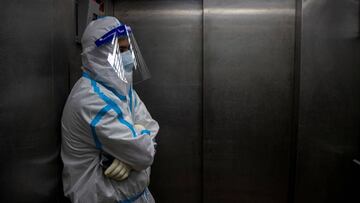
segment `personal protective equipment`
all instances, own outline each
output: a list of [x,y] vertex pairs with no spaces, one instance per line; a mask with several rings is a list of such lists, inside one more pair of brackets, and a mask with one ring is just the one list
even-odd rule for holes
[[[116,159],[111,159],[112,161],[111,165],[105,167],[106,169],[104,173],[107,177],[112,178],[115,180],[120,181],[128,177],[129,174],[131,169],[130,168],[130,167],[120,161]],[[136,131],[137,132],[141,134],[142,131],[146,128],[139,124],[135,124],[134,127]]]
[[[112,68],[107,59],[109,52],[103,50],[111,50],[111,43],[96,47],[95,41],[116,27],[122,26],[120,22],[114,17],[105,17],[91,22],[85,30],[82,40],[83,49],[87,52],[82,55],[82,59],[85,66],[83,76],[75,84],[67,100],[62,117],[62,137],[61,156],[64,164],[63,173],[63,184],[65,196],[69,197],[73,203],[142,202],[155,202],[147,187],[149,185],[150,169],[155,153],[155,137],[159,129],[157,122],[153,119],[132,86],[117,77],[116,70]],[[131,170],[128,177],[120,182],[104,176],[103,164],[109,156],[122,162],[129,166]],[[134,124],[142,125],[144,129],[140,132],[134,128]],[[91,45],[95,48],[90,50]]]
[[[142,134],[150,134],[146,128],[140,124],[135,124],[134,127],[137,133]],[[154,137],[152,138],[154,142],[154,147],[156,152],[156,150],[157,142],[156,144],[155,139]]]
[[112,178],[115,180],[120,181],[128,177],[129,174],[131,169],[130,168],[130,167],[125,164],[117,159],[114,159],[111,165],[106,169],[104,173],[107,177]]
[[135,124],[134,127],[136,130],[136,131],[141,133],[144,129],[145,131],[145,127],[140,124]]
[[[82,40],[83,50],[82,57],[83,65],[89,74],[94,80],[108,82],[115,86],[111,88],[120,89],[123,94],[126,94],[133,82],[137,83],[149,78],[150,78],[150,74],[148,70],[134,36],[133,32],[129,26],[122,24],[119,22],[113,24],[105,30],[95,26],[87,27],[88,31],[83,34]],[[129,51],[121,52],[119,40],[127,42]]]
[[134,59],[132,58],[132,54],[130,50],[128,50],[121,54],[125,72],[131,72],[134,66]]

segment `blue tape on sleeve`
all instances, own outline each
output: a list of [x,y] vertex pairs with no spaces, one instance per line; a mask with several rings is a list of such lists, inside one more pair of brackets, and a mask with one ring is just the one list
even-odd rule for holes
[[148,191],[147,187],[145,190],[138,194],[128,199],[122,200],[117,203],[131,203],[135,201],[147,192],[148,192],[147,189]]
[[92,133],[93,138],[95,142],[96,148],[100,150],[102,149],[102,145],[96,133],[96,126],[101,119],[111,108],[111,106],[107,105],[99,111],[95,117],[91,122],[90,125]]
[[142,130],[141,133],[141,134],[145,134],[150,135],[151,133],[151,131],[144,129],[146,130]]
[[99,87],[97,86],[96,81],[91,78],[88,74],[84,72],[83,75],[85,77],[89,79],[93,88],[94,92],[98,94],[99,97],[117,113],[119,122],[123,124],[129,128],[132,133],[133,137],[136,137],[136,133],[133,126],[129,123],[123,118],[123,114],[121,110],[118,105],[103,93],[101,91]]

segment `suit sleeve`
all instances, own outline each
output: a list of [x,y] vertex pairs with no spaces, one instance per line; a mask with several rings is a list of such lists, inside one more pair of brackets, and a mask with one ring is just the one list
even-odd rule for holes
[[134,124],[138,124],[142,125],[146,129],[142,132],[148,134],[154,142],[155,146],[156,144],[155,139],[159,130],[159,126],[157,122],[152,118],[145,105],[141,100],[138,95],[135,91],[133,91],[134,103]]
[[139,171],[148,168],[152,164],[154,157],[155,152],[154,145],[152,138],[148,136],[139,135],[135,133],[133,128],[132,123],[118,117],[118,115],[113,110],[109,110],[102,118],[100,123],[96,127],[96,134],[101,144],[101,147],[103,151],[111,155],[117,159],[127,164],[132,168]]

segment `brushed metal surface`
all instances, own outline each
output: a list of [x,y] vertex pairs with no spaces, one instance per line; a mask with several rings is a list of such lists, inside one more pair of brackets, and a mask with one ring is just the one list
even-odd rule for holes
[[0,135],[0,154],[1,164],[0,175],[1,189],[0,202],[59,202],[62,196],[61,181],[61,166],[59,158],[60,130],[60,119],[63,105],[68,93],[68,59],[69,41],[73,34],[71,31],[72,15],[65,15],[72,6],[72,1],[57,1],[8,1],[2,2],[3,6],[0,15],[2,25],[0,29],[0,92],[2,96],[0,103],[0,120],[1,124]]
[[360,177],[359,168],[352,160],[359,157],[360,143],[359,137],[360,133],[360,68],[359,15],[359,1],[351,0],[308,0],[303,2],[302,50],[301,57],[300,93],[299,130],[298,152],[295,202],[359,202],[358,193],[360,185]]
[[204,140],[204,202],[272,202],[276,203],[287,202],[291,129],[292,110],[292,85],[294,62],[295,1],[291,0],[283,1],[247,1],[227,0],[223,1],[209,0],[204,0],[204,91],[205,129]]
[[201,134],[202,130],[201,99],[201,93],[202,83],[201,79],[202,67],[202,6],[201,1],[115,1],[115,16],[131,26],[152,75],[151,79],[134,87],[154,118],[159,122],[160,130],[158,137],[158,143],[157,154],[152,169],[150,189],[157,202],[201,202]]
[[[160,125],[157,154],[153,167],[150,189],[158,202],[274,202],[278,203],[289,202],[355,202],[360,180],[358,161],[360,157],[359,123],[360,119],[360,89],[359,0],[301,0],[300,16],[295,16],[295,0],[222,0],[198,0],[112,1],[106,8],[109,15],[113,12],[121,20],[131,25],[153,77],[134,87]],[[62,197],[61,176],[61,163],[59,159],[60,119],[62,108],[69,91],[81,74],[80,46],[74,43],[75,21],[73,0],[53,1],[5,1],[3,11],[0,15],[2,22],[0,30],[0,125],[0,156],[2,163],[0,171],[0,182],[3,186],[0,195],[0,202],[69,202]],[[298,132],[293,128],[294,121],[298,121]]]

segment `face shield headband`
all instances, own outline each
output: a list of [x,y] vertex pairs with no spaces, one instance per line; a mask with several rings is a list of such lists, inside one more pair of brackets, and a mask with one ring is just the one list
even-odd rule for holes
[[[111,43],[113,48],[112,53],[109,53],[108,58],[109,63],[116,66],[113,67],[117,73],[125,73],[123,74],[117,74],[126,82],[130,80],[135,84],[143,81],[150,78],[151,76],[137,43],[130,27],[126,25],[121,25],[116,27],[95,41],[96,47],[100,47],[106,44]],[[119,46],[115,42],[119,39],[126,39],[129,44],[129,52],[123,54],[118,50]],[[132,68],[128,69],[129,64],[125,64],[126,68],[124,68],[124,57],[126,59],[125,62],[132,61]],[[124,74],[127,75],[128,80],[124,79],[127,77],[122,77]],[[131,79],[128,78],[131,77]]]

